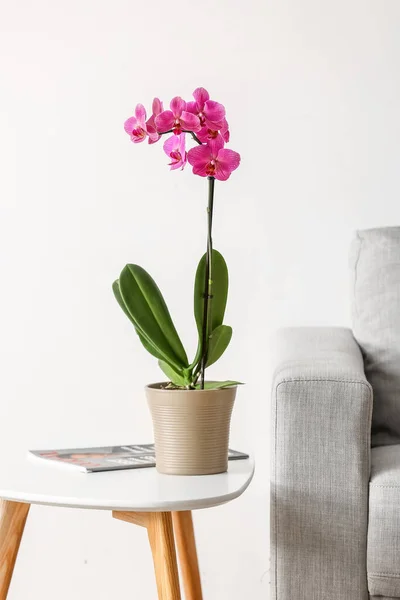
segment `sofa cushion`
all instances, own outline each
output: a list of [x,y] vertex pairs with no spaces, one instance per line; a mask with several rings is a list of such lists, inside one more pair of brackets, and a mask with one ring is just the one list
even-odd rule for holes
[[365,373],[373,388],[374,394],[374,403],[372,433],[372,446],[400,443],[400,227],[389,227],[359,231],[352,247],[351,258],[353,277],[353,331],[364,355]]
[[373,448],[371,469],[367,555],[368,586],[371,596],[386,596],[390,598],[400,598],[400,445],[392,445]]

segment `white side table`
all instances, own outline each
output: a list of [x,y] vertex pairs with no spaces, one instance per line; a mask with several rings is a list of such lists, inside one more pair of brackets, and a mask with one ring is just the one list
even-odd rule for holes
[[23,531],[31,503],[65,507],[110,510],[114,518],[147,528],[154,564],[159,600],[181,600],[175,545],[176,541],[186,600],[202,600],[202,595],[191,511],[223,504],[241,495],[249,485],[254,472],[254,462],[250,460],[229,461],[229,472],[219,475],[187,477],[162,475],[152,468],[85,474],[44,463],[29,461],[25,455],[15,456],[10,452],[10,462],[0,464],[0,600],[6,599]]

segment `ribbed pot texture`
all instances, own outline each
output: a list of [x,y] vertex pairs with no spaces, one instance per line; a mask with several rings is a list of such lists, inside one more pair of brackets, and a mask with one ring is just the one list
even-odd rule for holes
[[161,473],[175,475],[202,475],[222,473],[228,470],[228,451],[231,415],[236,394],[236,387],[214,390],[181,390],[161,389],[162,384],[158,383],[146,386],[146,394],[153,422],[156,454],[156,468]]

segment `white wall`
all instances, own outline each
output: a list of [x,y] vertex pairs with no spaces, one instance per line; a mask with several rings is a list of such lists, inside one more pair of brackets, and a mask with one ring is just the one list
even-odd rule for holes
[[[166,100],[177,93],[187,97],[200,84],[226,105],[232,132],[232,148],[242,153],[242,165],[227,183],[216,186],[215,245],[225,254],[230,268],[231,290],[227,319],[236,333],[230,349],[213,371],[214,377],[243,379],[249,385],[241,389],[233,421],[232,445],[256,451],[258,471],[246,496],[229,505],[195,515],[206,599],[262,600],[268,596],[268,425],[272,330],[283,324],[348,324],[347,250],[353,229],[399,223],[400,97],[400,3],[396,0],[246,0],[228,0],[179,3],[89,0],[0,0],[0,268],[1,448],[11,444],[28,447],[144,441],[152,439],[151,425],[142,390],[144,384],[160,378],[156,364],[142,350],[130,326],[113,299],[109,286],[127,261],[140,263],[152,273],[164,292],[185,342],[193,349],[195,341],[191,302],[194,268],[204,248],[206,181],[189,173],[168,173],[161,147],[131,145],[121,126],[138,101],[149,104],[154,94]],[[33,507],[9,599],[65,600],[155,598],[151,563],[144,534],[101,513]]]

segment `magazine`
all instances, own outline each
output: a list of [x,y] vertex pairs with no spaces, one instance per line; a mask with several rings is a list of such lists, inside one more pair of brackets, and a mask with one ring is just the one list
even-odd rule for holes
[[[67,466],[86,473],[138,468],[155,467],[156,463],[155,458],[155,448],[154,444],[138,444],[136,445],[113,446],[103,447],[44,450],[32,450],[28,452],[31,456]],[[229,460],[248,459],[249,455],[244,453],[229,449],[228,454]]]

